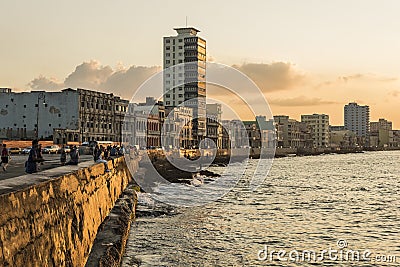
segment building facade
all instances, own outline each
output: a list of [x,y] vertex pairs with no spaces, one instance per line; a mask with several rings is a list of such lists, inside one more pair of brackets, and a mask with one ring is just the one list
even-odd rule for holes
[[358,139],[358,145],[368,146],[369,140],[369,134],[370,114],[370,110],[368,105],[361,106],[356,103],[350,103],[344,106],[344,126],[346,130],[349,130],[355,133]]
[[162,130],[162,146],[166,148],[174,149],[181,148],[187,149],[192,147],[192,122],[193,111],[191,108],[182,106],[180,107],[170,108],[166,108],[166,114],[168,114],[165,118],[164,124]]
[[76,133],[80,127],[80,119],[79,112],[80,96],[78,91],[74,90],[64,90],[60,92],[54,92],[36,91],[16,93],[11,90],[2,90],[0,93],[0,115],[1,121],[0,130],[1,134],[0,138],[7,139],[23,139],[46,138],[52,138],[54,128],[68,128],[74,132],[69,137],[74,140],[80,137]]
[[[206,147],[215,148],[221,148],[222,146],[222,109],[221,104],[215,103],[213,104],[208,104],[206,105],[207,109],[207,138],[212,141],[209,145],[208,143]],[[214,142],[215,145],[210,144]]]
[[370,122],[370,146],[373,147],[391,147],[395,146],[393,131],[392,126],[392,122],[382,118],[381,118],[376,122]]
[[109,141],[122,142],[122,129],[132,129],[134,122],[133,116],[129,119],[125,121],[125,116],[128,112],[129,101],[120,98],[110,93],[105,93],[83,89],[73,89],[69,88],[56,92],[35,91],[27,92],[15,93],[10,90],[4,90],[0,91],[0,113],[1,121],[0,138],[7,139],[45,139],[52,140],[58,144],[64,144],[70,142]]
[[301,137],[300,122],[296,120],[292,119],[285,115],[278,115],[274,116],[275,126],[277,130],[277,146],[285,148],[297,148],[302,146]]
[[241,148],[248,147],[250,146],[249,141],[249,137],[245,126],[243,122],[239,120],[222,120],[222,143],[221,147],[224,149],[235,148]]
[[301,115],[301,122],[304,123],[310,127],[311,131],[311,137],[313,141],[313,147],[319,148],[328,147],[329,147],[329,116],[325,114],[314,114],[310,115]]
[[[193,119],[192,124],[193,134],[193,138],[196,146],[205,137],[206,133],[206,41],[196,34],[200,31],[190,27],[188,28],[175,28],[178,34],[177,36],[164,37],[163,44],[164,49],[163,54],[164,59],[163,64],[164,74],[163,79],[164,103],[166,107],[175,107],[182,105],[193,109]],[[186,65],[175,66],[184,63]]]

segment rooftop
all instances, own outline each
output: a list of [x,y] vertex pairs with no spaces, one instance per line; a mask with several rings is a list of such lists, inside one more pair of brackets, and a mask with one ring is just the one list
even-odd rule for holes
[[184,34],[197,35],[198,31],[199,32],[201,31],[193,27],[186,27],[184,28],[174,28],[174,30],[176,30],[178,34]]

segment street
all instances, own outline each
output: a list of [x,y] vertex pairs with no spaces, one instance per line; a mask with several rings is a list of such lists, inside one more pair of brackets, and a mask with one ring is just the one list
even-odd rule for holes
[[[28,159],[28,155],[11,155],[11,159],[5,173],[2,169],[3,165],[1,165],[0,172],[0,180],[3,180],[23,175],[25,174],[25,169],[24,165],[26,160]],[[54,168],[61,166],[60,163],[60,154],[43,154],[43,157],[45,160],[41,166],[40,164],[40,169],[43,170]],[[94,158],[90,155],[80,155],[80,162],[91,160]],[[69,155],[67,155],[67,162],[69,159]]]

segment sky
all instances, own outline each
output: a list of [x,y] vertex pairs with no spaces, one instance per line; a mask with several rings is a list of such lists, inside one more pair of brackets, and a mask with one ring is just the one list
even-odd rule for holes
[[130,0],[110,1],[97,0],[75,1],[61,1],[39,0],[35,1],[5,0],[0,2],[2,12],[0,58],[0,87],[10,87],[17,91],[34,90],[57,90],[67,87],[77,87],[107,91],[129,98],[140,84],[159,70],[162,63],[162,36],[176,35],[173,28],[185,26],[186,15],[189,25],[200,29],[199,35],[207,40],[207,60],[235,67],[254,80],[268,101],[274,115],[285,114],[300,120],[300,114],[325,113],[330,115],[331,125],[343,125],[343,105],[353,101],[371,106],[371,121],[384,118],[394,121],[394,127],[400,129],[400,115],[398,111],[400,96],[400,15],[400,1],[342,0],[329,1],[303,0],[295,1],[281,0],[271,1],[265,0],[241,2],[204,0],[193,4],[187,1],[134,1]]

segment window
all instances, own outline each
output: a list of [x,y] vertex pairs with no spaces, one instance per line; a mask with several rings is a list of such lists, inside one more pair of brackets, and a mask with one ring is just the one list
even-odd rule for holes
[[170,101],[166,101],[166,105],[170,105]]
[[45,107],[48,107],[48,104],[45,104]]
[[170,94],[166,94],[166,97],[169,98],[170,96]]
[[61,117],[61,114],[58,114],[58,117]]
[[183,63],[183,60],[179,60],[179,63]]
[[166,60],[166,64],[170,64],[170,60]]
[[180,39],[177,41],[181,42],[184,40]]
[[[38,104],[35,104],[35,107],[38,107]],[[9,105],[5,106],[8,107],[8,106]]]
[[177,47],[180,49],[183,49],[183,47],[181,46]]
[[51,124],[49,124],[49,127],[51,127]]
[[170,50],[170,46],[166,46],[166,50]]
[[170,57],[170,53],[166,53],[166,57]]
[[24,108],[26,108],[26,105],[24,105]]
[[170,40],[168,39],[167,38],[166,43],[170,43]]

